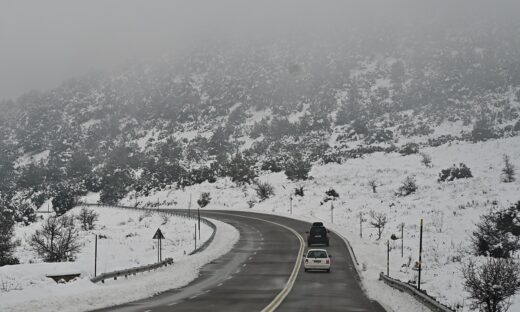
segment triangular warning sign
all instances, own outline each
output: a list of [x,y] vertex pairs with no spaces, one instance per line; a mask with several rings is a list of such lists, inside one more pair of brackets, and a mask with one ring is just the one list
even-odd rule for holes
[[165,239],[165,238],[160,229],[158,228],[156,232],[153,237],[153,239]]

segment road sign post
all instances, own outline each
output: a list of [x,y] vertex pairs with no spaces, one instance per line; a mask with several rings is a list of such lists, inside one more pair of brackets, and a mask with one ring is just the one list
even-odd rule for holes
[[94,272],[94,277],[98,276],[97,275],[97,246],[98,236],[96,233],[95,238],[95,255]]
[[423,219],[421,219],[420,222],[420,239],[419,254],[418,273],[418,283],[417,287],[419,291],[421,286],[421,281],[422,263],[422,249],[423,231]]
[[166,238],[165,237],[159,227],[152,238],[158,240],[158,244],[157,257],[158,261],[156,262],[161,262],[162,260],[162,239]]

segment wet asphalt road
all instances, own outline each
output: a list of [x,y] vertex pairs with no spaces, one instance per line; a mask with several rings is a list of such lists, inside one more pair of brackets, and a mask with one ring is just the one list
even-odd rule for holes
[[[306,239],[305,233],[310,227],[309,223],[282,217],[255,213],[231,211],[203,211],[201,215],[231,224],[240,231],[240,239],[229,253],[203,267],[200,276],[186,287],[166,292],[150,298],[98,311],[117,311],[121,312],[140,311],[156,312],[175,311],[260,311],[268,305],[285,286],[297,261],[303,261],[297,256],[300,245],[298,238],[289,230],[265,220],[285,225],[293,229]],[[331,232],[330,246],[326,248],[332,256],[331,273],[313,272],[306,273],[301,267],[292,290],[276,311],[368,311],[379,312],[385,311],[379,304],[368,299],[361,289],[356,272],[343,240]]]

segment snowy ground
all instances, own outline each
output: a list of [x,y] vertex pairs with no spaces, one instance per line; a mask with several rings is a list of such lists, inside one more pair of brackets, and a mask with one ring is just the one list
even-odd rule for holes
[[[6,286],[4,291],[0,291],[0,311],[31,311],[39,309],[45,311],[72,311],[87,310],[109,306],[148,297],[159,292],[184,286],[196,277],[201,266],[228,252],[238,239],[238,231],[232,227],[219,221],[211,220],[217,225],[218,229],[214,242],[204,251],[192,256],[185,255],[194,249],[193,234],[193,220],[163,214],[114,208],[98,208],[88,207],[99,213],[98,227],[94,231],[81,232],[82,248],[76,262],[64,263],[42,263],[34,253],[27,248],[25,242],[38,226],[38,222],[28,227],[20,227],[16,229],[16,235],[21,244],[16,253],[22,264],[0,267],[0,284]],[[92,284],[89,279],[93,274],[94,234],[104,235],[108,238],[98,240],[98,273],[133,267],[156,262],[157,250],[152,237],[159,226],[166,238],[163,242],[163,257],[173,257],[174,265],[154,272],[142,274],[125,280],[111,281],[104,284]],[[77,273],[82,273],[80,280],[65,284],[57,284],[44,275],[51,274]],[[209,226],[202,224],[200,244],[207,240],[213,232]],[[68,214],[77,214],[80,208],[75,208]]]
[[[268,212],[283,215],[290,215],[290,197],[296,187],[302,185],[305,190],[305,197],[292,196],[293,216],[305,220],[322,220],[346,236],[351,242],[361,264],[364,286],[370,295],[381,300],[396,311],[404,311],[392,297],[383,295],[381,289],[385,289],[377,279],[379,272],[386,271],[386,242],[393,233],[400,238],[400,224],[404,222],[404,257],[401,258],[400,241],[391,241],[390,276],[406,281],[416,279],[416,271],[412,270],[414,262],[418,260],[419,237],[419,221],[424,218],[424,242],[422,288],[442,302],[454,307],[459,306],[458,311],[469,311],[469,305],[461,283],[461,263],[471,257],[469,240],[480,215],[486,212],[494,206],[505,207],[520,200],[520,182],[506,183],[499,182],[503,165],[502,154],[508,154],[515,165],[520,167],[520,137],[515,137],[473,144],[466,142],[455,143],[421,150],[432,157],[433,167],[428,169],[421,164],[419,155],[402,156],[397,153],[388,154],[376,153],[360,159],[352,159],[343,164],[315,165],[311,172],[312,179],[299,183],[289,182],[282,172],[260,176],[260,180],[270,182],[275,188],[276,196],[259,203],[254,190],[250,186],[236,187],[231,181],[224,179],[212,184],[206,183],[181,190],[172,190],[160,192],[140,201],[159,202],[178,208],[186,208],[190,197],[196,199],[201,192],[211,192],[212,201],[206,209],[233,209]],[[437,182],[439,171],[463,161],[472,171],[474,178],[444,183]],[[370,210],[387,214],[389,221],[380,240],[376,240],[376,230],[368,225]],[[403,198],[394,194],[407,175],[415,175],[419,191]],[[341,196],[334,202],[333,221],[331,217],[330,202],[321,204],[329,187],[335,189]],[[374,178],[379,182],[377,193],[373,193],[368,181]],[[359,237],[359,213],[363,212],[363,238]],[[520,310],[520,298],[516,297],[511,311]],[[252,209],[247,205],[249,200],[258,201]]]

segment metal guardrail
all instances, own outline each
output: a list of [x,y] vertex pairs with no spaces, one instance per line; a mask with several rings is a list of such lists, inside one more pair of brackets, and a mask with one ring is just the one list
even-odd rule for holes
[[380,274],[380,279],[388,285],[396,289],[409,294],[417,300],[427,307],[432,311],[437,312],[455,312],[455,310],[448,307],[444,305],[439,302],[433,297],[429,296],[426,292],[419,290],[414,286],[403,282],[396,279],[391,278],[387,276],[382,272]]
[[170,265],[173,265],[173,258],[166,258],[166,259],[158,263],[127,269],[110,272],[103,273],[90,279],[92,282],[96,283],[100,281],[103,283],[107,279],[113,278],[115,281],[119,277],[127,277],[130,275],[135,275],[138,273],[154,270],[163,267]]

